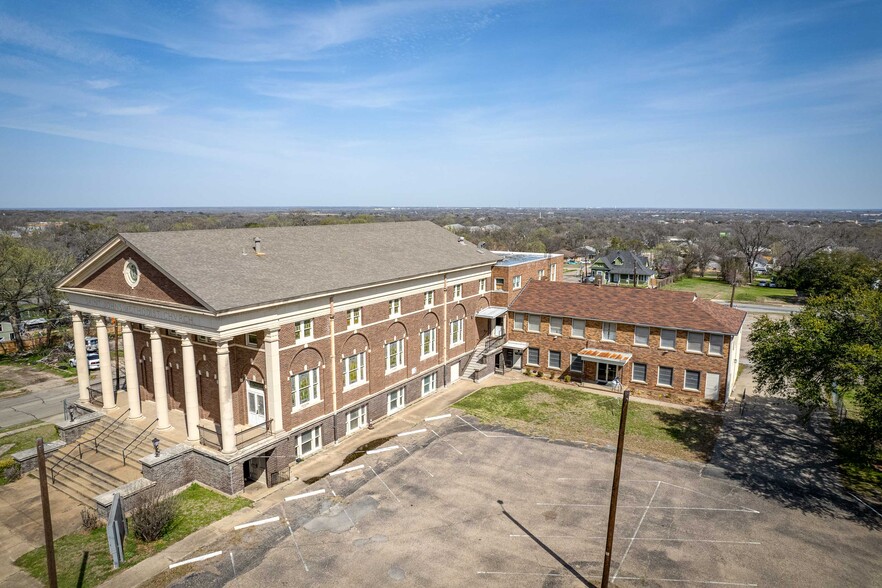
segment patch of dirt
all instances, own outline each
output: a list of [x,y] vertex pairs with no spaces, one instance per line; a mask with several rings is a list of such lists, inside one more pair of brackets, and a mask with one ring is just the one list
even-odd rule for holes
[[30,367],[24,366],[0,365],[0,378],[8,383],[9,389],[13,389],[35,384],[56,378],[61,381],[63,379],[43,371],[38,370]]

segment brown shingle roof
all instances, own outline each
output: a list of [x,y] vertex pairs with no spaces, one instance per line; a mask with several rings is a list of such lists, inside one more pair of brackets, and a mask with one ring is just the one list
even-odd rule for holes
[[595,320],[729,334],[738,333],[746,316],[745,312],[701,299],[691,292],[687,292],[542,281],[530,281],[511,305],[511,311]]

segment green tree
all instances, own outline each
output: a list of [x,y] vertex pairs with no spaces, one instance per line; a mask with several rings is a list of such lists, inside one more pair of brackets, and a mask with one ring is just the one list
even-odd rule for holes
[[833,251],[816,253],[805,259],[789,271],[785,272],[782,277],[786,283],[807,296],[815,296],[870,288],[882,278],[882,263],[873,260],[859,252],[845,251]]
[[748,354],[758,387],[761,391],[784,396],[806,409],[808,414],[817,409],[828,406],[833,392],[852,398],[859,409],[865,439],[870,449],[882,440],[882,292],[874,289],[855,289],[843,295],[834,295],[811,298],[804,309],[788,318],[777,320],[762,317],[754,324],[750,337],[752,347]]

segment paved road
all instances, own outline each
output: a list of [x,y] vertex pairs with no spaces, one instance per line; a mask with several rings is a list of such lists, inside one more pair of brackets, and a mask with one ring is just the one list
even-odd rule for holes
[[[751,313],[770,314],[791,314],[800,311],[803,307],[799,305],[788,304],[784,305],[764,304],[757,304],[736,302],[734,305],[735,308]],[[712,301],[725,306],[729,305],[728,301],[716,300]]]
[[78,394],[76,384],[61,381],[58,386],[30,392],[21,396],[9,398],[0,398],[0,427],[10,426],[36,419],[44,420],[55,423],[63,422],[63,399],[76,399]]

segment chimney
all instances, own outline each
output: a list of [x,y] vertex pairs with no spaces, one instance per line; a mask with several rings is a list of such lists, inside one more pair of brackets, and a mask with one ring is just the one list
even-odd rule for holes
[[261,240],[259,237],[255,237],[254,240],[254,244],[253,248],[256,254],[256,255],[261,256],[259,255],[264,255],[261,245]]

